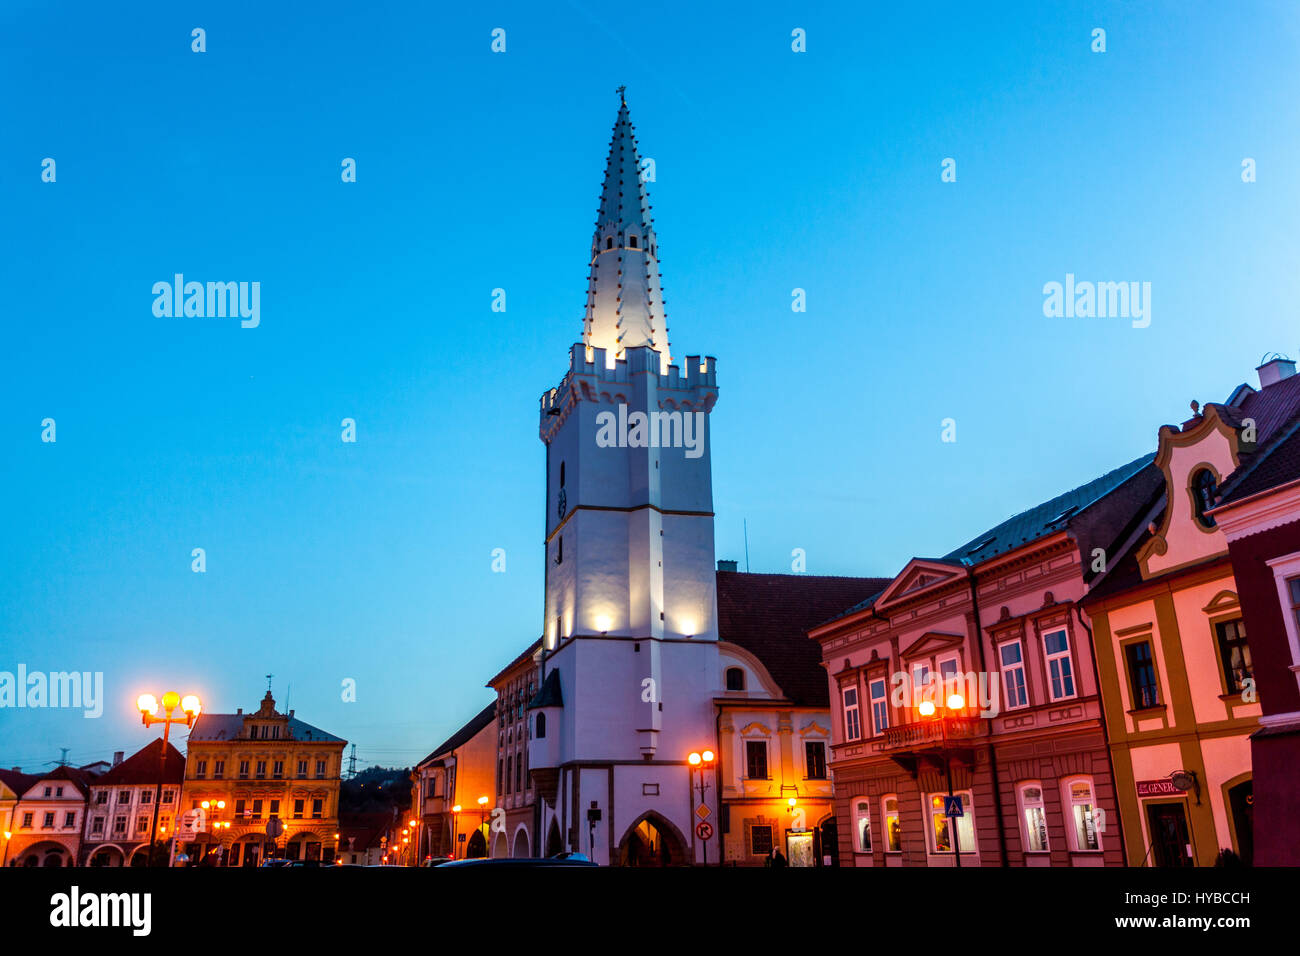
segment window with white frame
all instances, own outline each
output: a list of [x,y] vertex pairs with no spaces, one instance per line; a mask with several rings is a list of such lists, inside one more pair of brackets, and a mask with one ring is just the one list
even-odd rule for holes
[[889,727],[887,683],[884,677],[870,681],[869,691],[874,733],[879,736]]
[[1050,697],[1052,701],[1071,698],[1076,695],[1068,633],[1067,629],[1062,628],[1044,632],[1043,639]]
[[914,664],[912,668],[912,676],[913,686],[912,690],[913,706],[916,707],[920,702],[931,699],[932,695],[929,684],[930,676],[929,662]]
[[949,818],[945,813],[945,794],[939,793],[927,795],[931,824],[929,831],[930,849],[936,853],[953,853],[953,834],[952,822],[956,824],[955,836],[961,853],[972,853],[976,851],[974,824],[972,813],[972,799],[969,791],[962,791],[953,795],[960,798],[963,815],[955,818]]
[[871,836],[870,805],[867,797],[860,797],[853,800],[856,849],[860,852],[872,852]]
[[860,739],[860,722],[858,700],[858,693],[855,687],[843,688],[843,699],[845,734],[845,739],[851,741]]
[[883,796],[882,801],[882,813],[884,824],[886,840],[885,850],[892,853],[901,852],[901,828],[899,816],[897,794],[890,793]]
[[1020,640],[1016,639],[1000,645],[998,651],[1002,670],[1004,694],[1007,710],[1027,706],[1027,687],[1022,645]]
[[1037,781],[1023,783],[1018,789],[1018,797],[1020,802],[1024,848],[1028,852],[1047,852],[1049,848],[1048,834],[1046,823],[1044,799],[1041,783]]
[[1075,851],[1096,851],[1101,849],[1099,825],[1100,821],[1100,813],[1095,805],[1092,778],[1084,776],[1066,779],[1062,784],[1062,796],[1067,815],[1067,831],[1070,835],[1071,849]]
[[[1278,594],[1291,658],[1290,665],[1294,667],[1300,666],[1300,552],[1268,560],[1267,563],[1273,573]],[[1300,670],[1295,674],[1300,680]]]

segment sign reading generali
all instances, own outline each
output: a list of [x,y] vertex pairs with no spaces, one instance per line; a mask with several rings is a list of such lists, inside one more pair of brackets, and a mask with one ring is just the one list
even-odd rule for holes
[[1138,797],[1167,796],[1179,796],[1184,792],[1175,786],[1172,781],[1166,778],[1151,780],[1137,781],[1136,786]]

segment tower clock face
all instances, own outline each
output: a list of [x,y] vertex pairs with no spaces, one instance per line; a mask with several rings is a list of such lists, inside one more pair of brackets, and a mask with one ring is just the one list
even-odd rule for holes
[[557,505],[557,518],[563,518],[566,512],[567,498],[565,490],[561,489],[558,494]]

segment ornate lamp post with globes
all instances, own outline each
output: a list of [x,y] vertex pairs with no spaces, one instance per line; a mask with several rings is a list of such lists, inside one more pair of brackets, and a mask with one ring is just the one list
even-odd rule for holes
[[[140,695],[136,702],[146,729],[159,722],[165,726],[160,750],[159,775],[155,790],[153,819],[150,835],[150,850],[151,856],[157,839],[162,786],[165,775],[165,763],[169,739],[170,728],[173,723],[184,723],[190,728],[201,711],[201,704],[198,697],[191,694],[184,697],[173,691],[168,691],[163,696],[161,708],[156,698],[150,694]],[[179,708],[184,716],[173,716]]]

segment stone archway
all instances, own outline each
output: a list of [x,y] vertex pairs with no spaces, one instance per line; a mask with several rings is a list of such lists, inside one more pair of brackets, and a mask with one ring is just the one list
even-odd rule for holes
[[51,867],[64,867],[73,865],[73,858],[68,848],[59,842],[46,840],[37,842],[16,854],[18,861],[18,866],[38,868]]
[[506,835],[503,831],[499,831],[494,838],[492,848],[492,856],[494,859],[499,858],[505,858],[509,855],[508,842]]
[[618,864],[624,866],[648,867],[689,866],[691,862],[687,843],[678,830],[666,819],[652,810],[640,816],[628,829],[619,844],[617,858]]
[[107,845],[96,849],[90,854],[86,866],[96,868],[101,867],[118,868],[126,866],[126,858],[124,852],[115,845]]
[[551,857],[555,856],[563,852],[563,844],[557,820],[553,818],[548,833],[546,847],[546,856]]
[[531,856],[528,833],[526,827],[521,825],[516,832],[514,842],[514,847],[512,856],[516,858],[527,858]]
[[465,859],[472,859],[487,857],[487,843],[482,831],[479,828],[472,831],[467,840],[465,854]]

